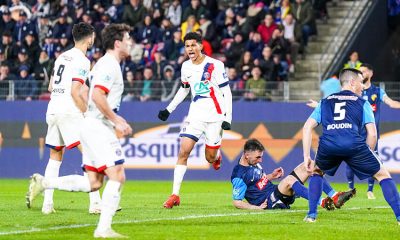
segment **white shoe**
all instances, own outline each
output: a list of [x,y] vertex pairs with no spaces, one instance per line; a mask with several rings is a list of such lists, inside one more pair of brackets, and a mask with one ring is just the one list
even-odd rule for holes
[[316,219],[308,216],[308,214],[303,220],[304,222],[309,223],[315,223],[316,221]]
[[26,204],[28,208],[31,208],[33,200],[41,193],[44,191],[44,188],[42,184],[44,177],[41,175],[37,173],[36,173],[32,175],[30,179],[30,183],[28,191],[26,195]]
[[46,215],[53,213],[55,213],[56,212],[53,206],[53,204],[43,204],[42,209],[42,213]]
[[114,231],[114,230],[110,228],[104,231],[100,231],[96,229],[94,233],[94,238],[127,238],[129,237],[120,234]]
[[96,203],[90,204],[89,210],[89,214],[94,214],[96,215],[101,213],[101,204],[97,202]]
[[377,198],[375,197],[373,192],[372,191],[368,191],[367,193],[367,197],[369,200],[373,200]]

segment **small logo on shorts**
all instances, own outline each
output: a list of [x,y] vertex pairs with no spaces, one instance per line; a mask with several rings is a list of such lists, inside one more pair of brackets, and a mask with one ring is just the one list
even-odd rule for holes
[[121,149],[116,149],[116,154],[117,156],[121,156],[122,154],[122,153]]

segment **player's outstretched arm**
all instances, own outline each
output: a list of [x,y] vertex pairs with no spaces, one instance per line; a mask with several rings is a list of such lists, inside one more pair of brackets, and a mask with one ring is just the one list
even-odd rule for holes
[[392,99],[386,95],[383,98],[384,103],[388,105],[389,107],[397,109],[400,109],[400,102],[398,101],[396,101]]
[[160,111],[158,115],[158,118],[163,121],[166,121],[171,113],[175,110],[178,105],[184,100],[190,91],[189,85],[185,84],[182,84],[182,87],[180,88],[171,102],[167,107],[166,109]]
[[307,103],[305,104],[308,106],[312,108],[316,108],[318,104],[318,102],[312,99],[309,99]]
[[240,200],[233,200],[233,204],[236,208],[240,209],[257,210],[263,210],[268,207],[266,202],[263,203],[259,206],[253,205],[247,202]]

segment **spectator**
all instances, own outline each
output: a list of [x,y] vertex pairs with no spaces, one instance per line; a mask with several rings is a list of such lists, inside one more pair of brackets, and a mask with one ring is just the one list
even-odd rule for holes
[[43,47],[47,52],[48,56],[53,59],[55,56],[55,50],[57,46],[56,45],[54,42],[53,37],[53,35],[51,31],[49,31],[46,36]]
[[40,52],[39,58],[37,62],[34,66],[34,69],[32,74],[32,78],[36,80],[38,84],[38,89],[39,89],[41,93],[43,93],[47,92],[47,89],[48,85],[54,65],[54,59],[50,59],[47,54],[47,53],[43,48]]
[[150,100],[160,100],[160,94],[159,96],[160,87],[159,82],[154,80],[154,77],[152,69],[150,67],[146,67],[144,70],[143,75],[144,79],[145,80],[141,81],[141,85],[140,87],[141,93],[139,98],[141,102],[149,101]]
[[266,83],[265,79],[261,78],[261,69],[257,66],[256,66],[252,69],[251,73],[253,77],[246,81],[246,91],[243,97],[247,100],[258,100],[264,98],[265,98],[266,88]]
[[164,18],[164,12],[161,8],[161,6],[159,2],[158,1],[154,1],[152,5],[152,11],[149,12],[152,12],[152,15],[151,15],[153,23],[158,27],[160,26],[162,21]]
[[125,93],[122,99],[123,102],[132,101],[135,99],[135,83],[134,74],[132,71],[128,71],[126,72],[126,76],[124,79],[124,89]]
[[173,0],[171,5],[168,8],[166,16],[171,22],[173,26],[177,27],[181,25],[182,8],[180,4],[179,0]]
[[[254,66],[254,62],[250,51],[245,51],[240,59],[239,63],[238,61],[235,67],[239,75],[241,75],[243,79],[246,76],[244,75],[250,76],[251,72],[251,70]],[[247,80],[246,78],[245,80]]]
[[165,64],[166,66],[166,61],[162,59],[163,57],[161,52],[157,51],[154,54],[154,60],[151,64],[151,68],[153,73],[153,79],[156,80],[162,80],[163,76],[163,71]]
[[290,44],[283,36],[283,34],[280,29],[275,29],[268,45],[272,50],[272,54],[277,55],[279,55],[281,60],[287,62],[290,66],[291,62],[290,49]]
[[341,91],[341,85],[339,79],[335,75],[321,82],[320,89],[321,90],[323,94],[323,98],[325,98],[330,95]]
[[184,49],[184,45],[182,39],[182,32],[180,28],[179,28],[174,32],[173,37],[173,39],[169,41],[166,42],[164,49],[164,57],[165,55],[167,61],[174,65],[177,63],[177,59],[182,55],[183,55]]
[[136,42],[134,38],[132,38],[132,45],[130,53],[131,60],[136,64],[139,65],[144,64],[142,63],[143,59],[143,53],[144,51],[142,45],[137,43]]
[[137,66],[131,59],[131,58],[128,57],[124,59],[126,60],[121,61],[121,67],[124,79],[126,78],[129,71],[130,71],[134,74],[137,70],[138,67]]
[[123,0],[113,0],[111,6],[109,6],[106,12],[108,13],[113,23],[121,23],[124,10]]
[[[202,47],[203,45],[202,51],[205,55],[210,56],[212,56],[213,52],[213,49],[211,45],[207,40],[203,38],[202,43]],[[203,35],[201,28],[200,30],[199,28],[196,32],[197,34],[202,35]]]
[[245,45],[243,42],[243,37],[241,33],[240,32],[236,32],[233,42],[229,44],[229,45],[225,51],[224,52],[226,57],[226,61],[225,63],[226,67],[230,68],[235,67],[235,65],[237,61],[237,59],[240,59],[242,54],[245,50]]
[[253,58],[256,59],[260,59],[262,56],[262,50],[264,47],[264,43],[263,43],[259,32],[254,32],[250,34],[250,38],[246,45],[246,50],[251,52]]
[[309,36],[317,33],[316,29],[316,25],[315,21],[314,14],[312,7],[309,1],[301,0],[296,0],[296,2],[294,6],[293,7],[293,12],[295,16],[296,20],[295,36],[300,37],[301,37],[301,51],[305,52],[304,51],[304,47],[308,46],[308,42]]
[[272,54],[272,50],[269,46],[265,46],[262,52],[263,58],[256,62],[257,64],[260,68],[263,74],[263,78],[267,80],[265,81],[275,81],[273,80],[277,79],[278,73],[277,69],[275,69]]
[[5,58],[11,65],[17,55],[18,49],[17,51],[17,46],[14,44],[11,32],[7,31],[5,31],[4,33],[3,31],[1,47],[3,50]]
[[15,83],[15,93],[17,97],[17,99],[22,99],[28,101],[34,100],[33,99],[33,97],[37,95],[37,84],[35,80],[29,75],[29,71],[30,67],[26,65],[20,65],[18,71],[19,71],[19,75],[18,79]]
[[207,12],[207,11],[201,4],[200,0],[191,0],[191,5],[184,9],[184,12],[182,16],[182,22],[186,21],[189,17],[190,16],[192,15],[196,18],[194,19],[199,19],[200,17],[200,15],[208,13]]
[[235,99],[239,98],[243,96],[244,89],[244,85],[245,85],[242,79],[238,76],[237,71],[235,68],[229,68],[227,73],[229,81],[230,89],[231,87],[232,94],[234,98]]
[[19,13],[19,17],[18,21],[17,21],[14,29],[13,30],[13,37],[16,42],[17,45],[20,46],[25,37],[29,31],[34,31],[34,24],[31,22],[27,20],[27,15],[25,11],[20,11]]
[[264,3],[262,2],[258,2],[253,0],[248,3],[250,4],[247,10],[247,14],[246,14],[250,24],[251,24],[252,28],[252,29],[256,29],[259,25],[262,20],[265,19],[266,11],[265,13],[264,7]]
[[33,18],[35,19],[43,15],[43,14],[47,14],[47,16],[50,12],[50,3],[46,0],[38,0],[36,4],[32,7]]
[[355,51],[351,53],[349,57],[349,61],[348,62],[344,64],[344,68],[354,68],[358,70],[361,66],[362,64],[363,63],[359,61],[359,57],[358,52]]
[[161,26],[158,31],[159,35],[158,38],[158,42],[162,42],[164,43],[169,40],[171,40],[173,37],[174,28],[172,25],[170,20],[166,18],[164,18],[161,23]]
[[151,44],[155,44],[159,35],[158,30],[152,23],[152,19],[149,14],[144,17],[143,24],[137,31],[136,39],[140,42],[144,44],[150,43]]
[[[61,38],[62,33],[63,34],[66,34],[68,39],[69,38],[71,37],[72,27],[67,21],[67,17],[66,13],[60,13],[57,20],[56,21],[53,28],[53,38],[57,39]],[[55,42],[57,42],[56,40]]]
[[46,36],[51,30],[51,25],[49,20],[49,16],[46,14],[42,14],[44,15],[41,15],[36,23],[35,29],[36,28],[38,32],[38,42],[41,47],[43,47],[43,43],[45,40]]
[[2,12],[2,17],[0,23],[0,32],[2,33],[6,31],[12,32],[14,30],[16,23],[14,19],[12,19],[11,14],[8,8],[4,8]]
[[169,102],[170,101],[174,98],[175,94],[180,86],[181,83],[180,78],[175,78],[174,74],[175,74],[174,68],[170,65],[166,65],[163,70],[163,78],[161,82],[161,101],[165,102]]
[[237,34],[238,32],[242,34],[244,40],[247,41],[249,34],[254,30],[247,17],[246,16],[246,11],[244,10],[240,10],[236,15],[236,23],[234,27],[234,30]]
[[57,45],[61,47],[61,51],[64,52],[72,48],[73,48],[73,44],[71,43],[69,39],[65,33],[62,33],[58,42],[60,43]]
[[205,14],[202,14],[200,17],[199,21],[200,25],[200,31],[201,29],[203,39],[207,41],[207,42],[211,44],[212,48],[211,50],[215,50],[220,48],[220,43],[219,39],[221,39],[216,32],[216,28],[215,27]]
[[280,17],[282,20],[286,18],[287,15],[292,13],[291,4],[290,5],[290,0],[282,0],[280,8]]
[[289,12],[283,20],[284,32],[284,38],[289,41],[290,45],[290,51],[292,63],[292,70],[294,73],[294,65],[296,62],[299,49],[299,44],[296,40],[296,38],[294,34],[296,20],[293,18],[293,14],[290,13]]
[[144,18],[147,13],[146,9],[141,5],[139,0],[130,0],[128,4],[124,7],[124,13],[123,11],[122,21],[127,24],[134,27],[138,27],[143,20]]
[[41,50],[39,45],[35,39],[35,35],[32,30],[25,36],[25,38],[22,44],[22,48],[27,50],[27,55],[31,60],[32,63],[36,63],[37,59],[39,58],[40,50]]
[[[183,22],[181,26],[182,36],[182,42],[183,40],[185,35],[190,32],[194,32],[198,30],[200,26],[196,21],[196,17],[194,15],[190,15],[185,22]],[[193,0],[196,1],[198,0]]]
[[259,32],[264,43],[267,44],[268,44],[272,36],[274,30],[278,28],[278,27],[275,23],[272,14],[269,13],[265,15],[265,17],[263,23],[260,24],[257,28],[257,32]]
[[9,82],[10,80],[13,81],[17,79],[17,77],[11,73],[10,74],[9,66],[5,63],[1,63],[0,68],[0,99],[3,100],[11,100],[11,97],[9,93]]
[[16,60],[12,69],[12,72],[17,75],[21,72],[20,71],[19,67],[22,65],[23,65],[26,67],[28,67],[28,72],[29,74],[32,70],[33,65],[32,62],[34,59],[29,58],[27,49],[23,48],[22,47],[18,53],[18,56]]

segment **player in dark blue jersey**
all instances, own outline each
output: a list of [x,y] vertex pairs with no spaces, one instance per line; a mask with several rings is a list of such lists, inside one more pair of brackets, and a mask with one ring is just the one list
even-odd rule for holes
[[[270,174],[265,174],[260,164],[261,163],[264,150],[264,146],[256,139],[250,139],[245,143],[243,155],[233,170],[231,180],[233,187],[233,205],[238,208],[243,209],[273,209],[277,208],[284,209],[288,209],[295,199],[295,195],[308,199],[308,189],[303,186],[303,182],[307,180],[309,176],[305,168],[303,163],[296,167],[294,171],[288,176],[283,179],[278,185],[274,185],[271,181],[279,178],[283,176],[284,172],[282,168],[277,168]],[[324,185],[324,191],[328,194],[328,198],[318,200],[321,207],[331,210],[340,207],[355,194],[355,191],[341,192],[335,192],[326,181]]]
[[[377,134],[374,117],[371,105],[366,101],[360,97],[364,88],[363,81],[363,76],[360,71],[353,69],[343,69],[340,74],[340,79],[342,87],[342,91],[331,95],[321,101],[306,122],[303,128],[303,152],[304,162],[308,172],[314,174],[310,177],[309,188],[309,211],[304,220],[307,222],[315,222],[317,215],[317,205],[322,192],[323,178],[324,173],[333,176],[343,160],[346,162],[358,177],[361,180],[372,176],[379,181],[385,198],[393,210],[399,225],[400,225],[400,198],[396,186],[389,173],[383,166],[378,157],[372,149],[374,149],[377,141]],[[320,124],[322,125],[322,132],[316,157],[314,162],[310,156],[310,150],[312,137],[311,131]],[[362,130],[367,132],[366,139],[362,134]]]
[[[389,97],[387,95],[384,90],[377,86],[371,83],[371,79],[373,75],[373,67],[369,64],[363,63],[359,70],[362,72],[364,80],[364,89],[362,93],[362,98],[367,101],[371,104],[374,115],[376,128],[377,128],[377,134],[378,140],[380,135],[379,130],[380,115],[381,105],[382,102],[386,104],[392,108],[400,108],[400,102],[393,100]],[[354,173],[348,165],[346,168],[346,174],[350,190],[354,188]],[[367,195],[368,199],[375,199],[373,192],[374,182],[374,178],[370,177],[368,180],[368,186]],[[378,152],[378,143],[373,151]]]

